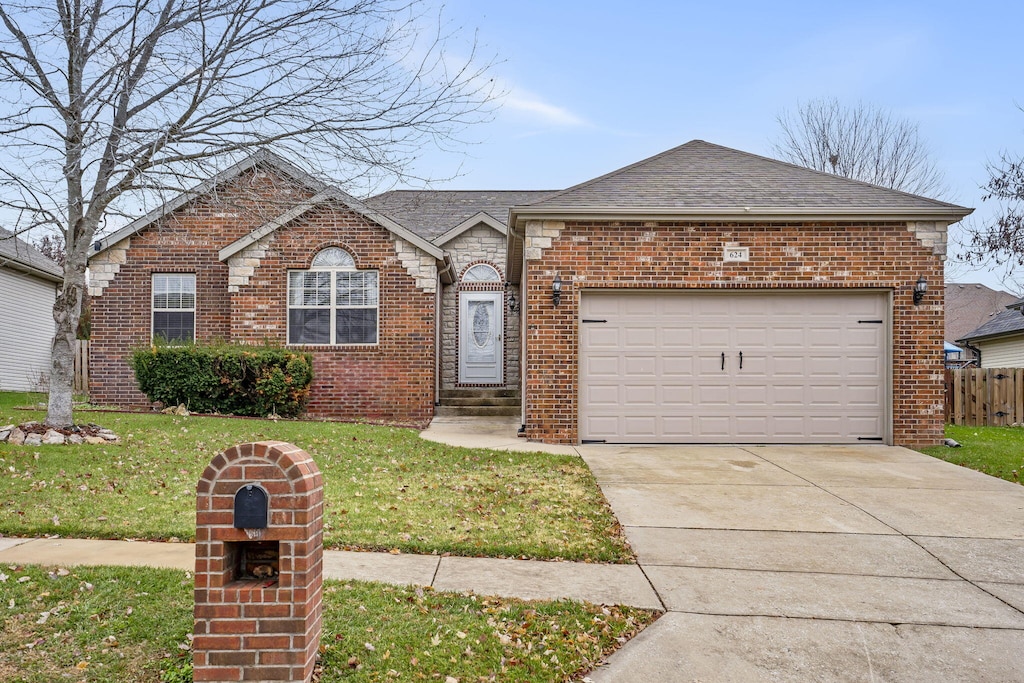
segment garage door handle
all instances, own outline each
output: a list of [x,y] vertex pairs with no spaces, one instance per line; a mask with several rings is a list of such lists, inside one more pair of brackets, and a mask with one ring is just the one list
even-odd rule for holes
[[743,353],[739,351],[739,369],[743,369]]
[[723,351],[721,354],[721,370],[723,370],[724,372],[725,366],[725,354]]

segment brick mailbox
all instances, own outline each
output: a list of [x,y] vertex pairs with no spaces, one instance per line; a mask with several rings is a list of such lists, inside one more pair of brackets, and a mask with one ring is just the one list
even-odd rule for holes
[[319,470],[306,451],[284,442],[260,442],[237,445],[216,456],[203,474],[197,488],[197,515],[195,581],[194,681],[310,681],[321,637],[323,480]]

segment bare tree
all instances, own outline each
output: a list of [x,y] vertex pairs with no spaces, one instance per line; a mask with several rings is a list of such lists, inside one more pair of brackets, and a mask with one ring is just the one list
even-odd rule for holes
[[936,166],[916,124],[904,119],[895,118],[889,111],[862,103],[847,107],[834,98],[815,99],[799,105],[795,113],[785,111],[776,118],[782,132],[780,138],[773,142],[773,150],[781,158],[794,164],[914,194],[933,197],[940,196],[947,192],[943,174]]
[[1024,166],[1024,159],[1003,153],[998,164],[989,164],[989,180],[985,186],[984,201],[995,200],[1000,206],[991,225],[972,225],[968,227],[969,243],[964,246],[964,257],[969,263],[978,264],[991,260],[1005,268],[1008,276],[1024,264]]
[[55,322],[47,424],[58,426],[72,423],[72,350],[83,298],[88,249],[108,217],[131,214],[148,193],[183,190],[197,178],[209,177],[216,160],[270,146],[298,163],[318,162],[354,178],[369,173],[403,175],[423,146],[454,143],[466,124],[486,117],[492,100],[486,64],[479,66],[472,44],[465,48],[462,60],[450,57],[453,35],[416,0],[52,0],[0,0],[0,208],[18,233],[49,225],[64,235],[65,279],[53,310]]

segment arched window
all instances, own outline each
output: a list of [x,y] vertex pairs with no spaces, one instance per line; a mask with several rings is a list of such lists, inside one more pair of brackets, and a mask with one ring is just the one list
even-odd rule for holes
[[482,282],[501,282],[501,277],[495,268],[487,264],[479,263],[469,268],[463,276],[462,281],[467,283]]
[[291,270],[288,276],[288,343],[293,344],[376,344],[378,339],[379,276],[377,270],[358,270],[350,253],[338,247],[328,247],[317,253],[313,259],[309,270]]

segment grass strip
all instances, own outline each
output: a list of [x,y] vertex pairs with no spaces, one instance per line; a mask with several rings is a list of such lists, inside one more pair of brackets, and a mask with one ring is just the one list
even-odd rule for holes
[[[407,680],[505,681],[539,683],[571,680],[592,669],[599,661],[656,618],[656,612],[622,607],[606,608],[573,601],[524,601],[437,592],[427,589],[360,582],[327,582],[324,593],[324,631],[322,639],[322,683]],[[16,683],[47,683],[57,680],[121,683],[150,682],[182,683],[191,680],[189,638],[192,627],[192,577],[188,572],[139,568],[77,567],[69,570],[30,566],[0,566],[0,612],[4,617],[0,635],[0,680]]]
[[1020,483],[1024,477],[1024,427],[1003,427],[946,425],[946,437],[954,440],[962,445],[958,448],[939,446],[922,448],[921,451],[937,458],[1013,482]]

